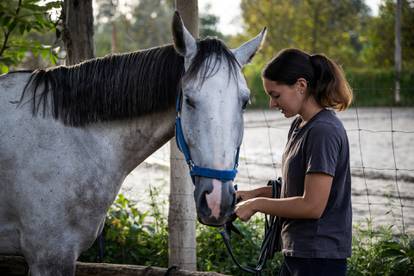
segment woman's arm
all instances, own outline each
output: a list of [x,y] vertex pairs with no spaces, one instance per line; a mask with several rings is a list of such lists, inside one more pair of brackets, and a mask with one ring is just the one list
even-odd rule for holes
[[244,190],[238,191],[236,193],[236,198],[239,200],[243,201],[254,198],[259,197],[272,197],[272,187],[270,186],[264,186],[266,187],[255,188],[257,189],[242,191]]
[[329,175],[321,173],[313,173],[305,175],[304,192],[303,196],[276,199],[261,197],[253,198],[246,201],[243,201],[236,205],[235,212],[240,219],[246,221],[256,212],[261,212],[267,214],[286,218],[303,219],[319,219],[321,216],[326,206],[330,193],[333,177]]

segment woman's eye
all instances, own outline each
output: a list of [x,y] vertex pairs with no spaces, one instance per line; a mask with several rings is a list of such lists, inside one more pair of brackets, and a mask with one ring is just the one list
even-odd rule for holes
[[186,97],[185,99],[185,103],[192,108],[195,108],[195,104],[194,103],[190,98]]

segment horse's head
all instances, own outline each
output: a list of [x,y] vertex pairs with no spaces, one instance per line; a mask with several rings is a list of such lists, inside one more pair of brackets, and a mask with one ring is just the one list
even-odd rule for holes
[[265,35],[265,30],[256,37],[234,50],[230,50],[220,41],[216,39],[208,39],[197,42],[184,26],[180,16],[176,13],[173,20],[173,28],[174,46],[177,52],[184,57],[185,71],[181,85],[182,91],[180,116],[184,143],[188,146],[188,154],[196,167],[202,170],[206,169],[210,175],[194,172],[193,179],[195,186],[194,195],[199,219],[202,223],[210,225],[223,225],[233,213],[235,202],[235,191],[232,184],[235,175],[231,176],[231,171],[236,169],[238,150],[241,144],[243,135],[243,111],[249,100],[250,93],[241,70],[243,65],[249,62],[259,47]]

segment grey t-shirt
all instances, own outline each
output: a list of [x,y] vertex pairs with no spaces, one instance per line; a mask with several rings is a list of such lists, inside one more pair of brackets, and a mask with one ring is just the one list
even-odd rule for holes
[[349,158],[349,147],[347,135],[342,123],[332,110],[323,109],[318,113],[304,126],[300,129],[301,117],[294,119],[289,132],[288,139],[282,162],[283,181],[281,196],[286,197],[302,196],[304,191],[304,179],[306,174],[313,173],[324,173],[332,176],[333,180],[327,205],[320,219],[291,219],[283,218],[281,235],[282,239],[282,253],[287,256],[310,258],[348,258],[351,254],[352,230],[351,181]]

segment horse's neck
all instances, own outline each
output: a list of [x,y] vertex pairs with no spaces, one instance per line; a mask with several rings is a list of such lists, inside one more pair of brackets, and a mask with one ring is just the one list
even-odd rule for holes
[[104,160],[109,170],[115,170],[127,174],[154,152],[171,139],[174,135],[175,109],[172,107],[167,110],[143,116],[133,119],[91,125],[86,129],[93,138],[92,141],[97,141],[99,144],[95,154],[101,155],[100,159]]
[[[17,73],[0,77],[0,91],[3,92],[3,87],[5,92],[0,94],[0,101],[4,110],[2,114],[8,114],[14,118],[11,122],[21,117],[20,121],[28,121],[28,125],[35,126],[36,131],[44,135],[52,137],[58,136],[67,137],[67,140],[59,139],[63,141],[61,147],[70,147],[69,143],[76,143],[83,151],[83,157],[94,159],[95,163],[102,173],[106,173],[113,176],[117,181],[119,177],[127,174],[154,152],[174,136],[175,109],[173,104],[166,111],[152,113],[127,120],[119,120],[90,124],[84,127],[65,127],[59,122],[51,118],[43,119],[37,114],[38,118],[33,118],[31,112],[31,104],[22,104],[19,109],[22,115],[10,115],[16,113],[16,106],[10,103],[19,99],[24,86],[30,77],[30,73]],[[10,93],[5,93],[8,87],[14,87]]]

